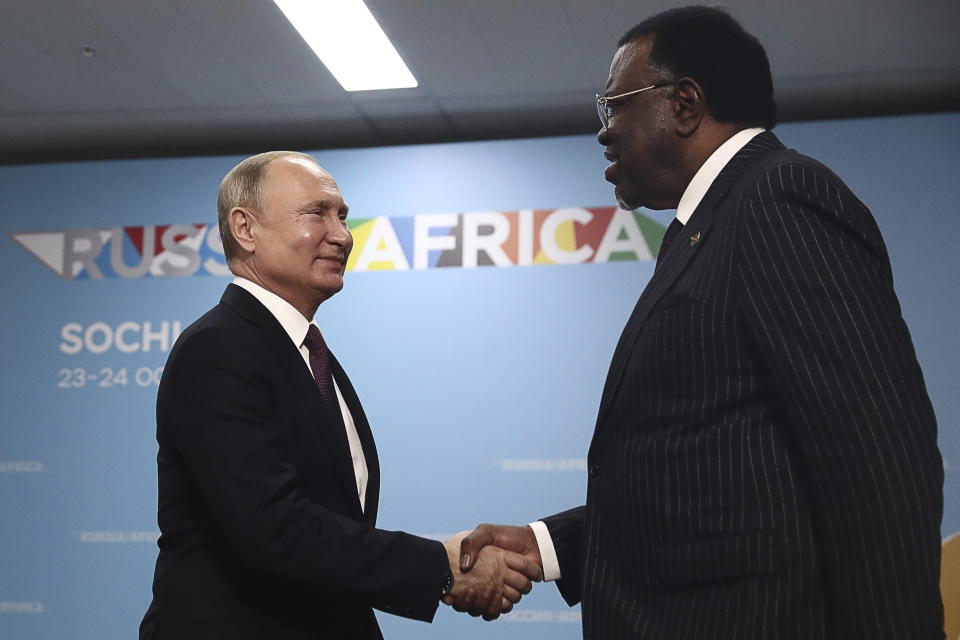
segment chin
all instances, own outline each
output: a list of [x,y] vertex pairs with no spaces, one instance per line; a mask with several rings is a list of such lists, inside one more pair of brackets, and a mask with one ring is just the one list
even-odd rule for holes
[[619,186],[615,190],[615,194],[618,205],[621,209],[628,211],[636,210],[645,204],[636,197],[631,197],[623,193]]
[[320,292],[324,294],[325,298],[328,298],[341,291],[344,285],[342,278],[334,279],[330,278],[316,284],[315,288]]
[[642,207],[652,210],[660,210],[676,208],[676,204],[671,205],[661,202],[655,202],[648,198],[631,194],[624,194],[618,187],[615,191],[618,204],[621,209],[628,211],[638,210]]

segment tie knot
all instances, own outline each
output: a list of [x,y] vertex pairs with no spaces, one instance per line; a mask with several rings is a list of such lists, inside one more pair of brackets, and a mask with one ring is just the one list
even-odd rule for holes
[[676,218],[674,218],[668,226],[664,235],[663,242],[669,246],[685,225]]
[[327,348],[325,342],[319,329],[316,325],[310,324],[308,331],[303,343],[310,353],[326,351]]
[[674,218],[666,230],[661,243],[657,258],[657,266],[661,263],[664,256],[671,245],[684,226],[677,218]]

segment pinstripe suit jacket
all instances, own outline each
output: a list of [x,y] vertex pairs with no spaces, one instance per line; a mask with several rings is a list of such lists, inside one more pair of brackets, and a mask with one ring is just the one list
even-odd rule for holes
[[724,168],[657,269],[630,317],[613,357],[588,458],[589,479],[586,505],[545,519],[556,546],[563,576],[558,585],[568,603],[582,601],[584,637],[588,639],[942,639],[943,613],[938,587],[943,473],[933,412],[895,292],[886,248],[870,212],[829,169],[811,159],[785,149],[771,132],[754,137]]

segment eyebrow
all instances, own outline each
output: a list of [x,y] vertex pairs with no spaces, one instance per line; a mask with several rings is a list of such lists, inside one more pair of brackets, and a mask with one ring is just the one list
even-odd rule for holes
[[[300,210],[304,212],[312,211],[316,209],[328,210],[333,208],[337,201],[330,199],[322,199],[313,201],[304,205]],[[341,200],[337,209],[339,215],[346,216],[349,211],[349,206]]]

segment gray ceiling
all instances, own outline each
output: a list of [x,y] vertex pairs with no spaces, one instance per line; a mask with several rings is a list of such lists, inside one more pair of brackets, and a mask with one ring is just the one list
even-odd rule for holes
[[[626,29],[648,15],[683,2],[608,0],[365,0],[421,84],[417,89],[348,93],[342,89],[269,0],[0,0],[0,163],[80,159],[254,152],[272,148],[314,149],[440,141],[585,133],[598,129],[592,93],[603,86],[615,42]],[[960,0],[731,0],[723,5],[766,45],[772,65],[782,121],[960,109]],[[84,45],[95,47],[95,56],[83,56]]]

